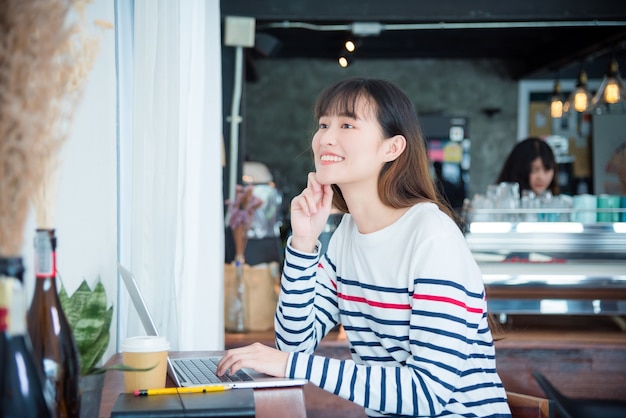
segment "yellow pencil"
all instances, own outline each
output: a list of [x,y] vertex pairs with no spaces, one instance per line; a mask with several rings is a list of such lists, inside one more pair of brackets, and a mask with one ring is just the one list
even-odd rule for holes
[[134,396],[166,395],[171,394],[198,393],[217,392],[231,389],[231,386],[221,386],[202,386],[184,387],[180,387],[149,389],[139,389],[134,391]]

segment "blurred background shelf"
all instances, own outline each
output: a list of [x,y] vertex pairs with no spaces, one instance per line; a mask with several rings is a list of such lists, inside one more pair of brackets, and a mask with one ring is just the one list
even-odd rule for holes
[[503,323],[510,314],[577,315],[597,315],[614,317],[613,322],[626,331],[624,321],[616,318],[626,315],[626,224],[621,222],[585,224],[573,222],[475,222],[469,224],[466,236],[468,245],[481,269],[486,288],[489,311],[500,315]]

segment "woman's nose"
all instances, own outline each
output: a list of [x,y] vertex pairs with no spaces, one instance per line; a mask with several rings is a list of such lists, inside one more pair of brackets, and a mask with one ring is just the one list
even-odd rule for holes
[[319,131],[320,139],[320,143],[325,145],[330,144],[334,144],[336,141],[336,131],[331,128],[326,128],[328,129],[321,130]]

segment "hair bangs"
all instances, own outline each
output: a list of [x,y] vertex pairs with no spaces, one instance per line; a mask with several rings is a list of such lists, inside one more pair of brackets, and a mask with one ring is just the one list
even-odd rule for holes
[[556,162],[554,156],[550,151],[549,149],[542,149],[538,152],[540,152],[539,156],[545,168],[549,170],[551,169],[555,170]]
[[[358,111],[367,109],[371,105],[371,101],[368,93],[367,93],[364,85],[360,83],[345,83],[330,88],[322,92],[316,103],[314,110],[315,119],[318,119],[324,116],[336,115],[347,116],[357,119],[359,115]],[[368,106],[363,109],[358,108],[361,98],[365,99]]]

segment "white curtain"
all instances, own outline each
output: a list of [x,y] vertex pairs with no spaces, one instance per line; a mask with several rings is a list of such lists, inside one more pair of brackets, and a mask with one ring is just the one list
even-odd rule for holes
[[[223,314],[223,275],[224,257],[222,171],[221,159],[222,143],[220,16],[218,0],[135,0],[133,6],[118,0],[118,24],[131,26],[132,30],[117,29],[121,47],[118,51],[119,96],[120,210],[120,262],[134,274],[159,331],[170,340],[173,350],[224,349]],[[119,342],[127,336],[143,334],[143,329],[121,285]]]

